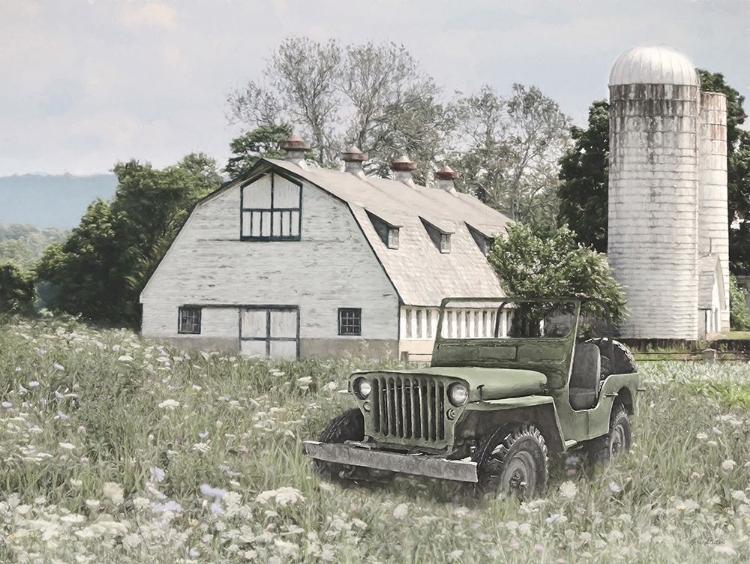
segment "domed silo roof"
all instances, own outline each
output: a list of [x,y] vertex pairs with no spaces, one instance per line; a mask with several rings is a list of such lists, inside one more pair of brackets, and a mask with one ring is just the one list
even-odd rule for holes
[[609,86],[631,84],[662,84],[696,86],[700,85],[699,77],[693,64],[685,55],[668,46],[662,45],[639,46],[626,52],[617,60],[612,69],[609,80]]

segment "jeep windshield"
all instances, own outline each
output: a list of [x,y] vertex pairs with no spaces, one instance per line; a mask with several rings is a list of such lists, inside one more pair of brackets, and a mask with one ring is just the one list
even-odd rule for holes
[[440,310],[438,335],[441,340],[464,339],[536,339],[542,338],[567,339],[576,326],[579,304],[577,300],[560,300],[482,299],[454,298],[444,300]]

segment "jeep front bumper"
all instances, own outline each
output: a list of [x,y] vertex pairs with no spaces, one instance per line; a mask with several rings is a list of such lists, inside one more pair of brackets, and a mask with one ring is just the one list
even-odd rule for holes
[[306,455],[318,460],[341,464],[443,479],[477,483],[477,463],[464,460],[451,460],[424,454],[404,454],[337,443],[323,443],[315,441],[304,441],[303,450]]

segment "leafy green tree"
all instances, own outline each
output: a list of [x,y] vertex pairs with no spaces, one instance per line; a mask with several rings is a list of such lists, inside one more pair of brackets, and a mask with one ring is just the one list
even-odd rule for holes
[[457,150],[455,165],[462,173],[458,188],[476,195],[479,199],[515,220],[541,225],[545,224],[553,226],[557,205],[557,163],[569,143],[570,120],[553,100],[546,96],[537,88],[514,84],[511,95],[505,99],[489,86],[484,86],[479,93],[458,99],[453,106],[454,117],[459,137],[455,144],[466,144],[466,148]]
[[507,238],[498,237],[495,241],[488,257],[491,264],[498,275],[506,294],[518,297],[566,297],[578,294],[599,298],[608,304],[615,323],[622,321],[627,313],[623,288],[615,281],[605,255],[583,246],[576,241],[575,234],[564,226],[547,235],[541,234],[526,224],[515,224],[508,229]]
[[[562,183],[558,191],[560,202],[559,225],[567,224],[575,233],[578,241],[601,251],[606,250],[607,206],[608,193],[609,123],[608,106],[604,101],[593,102],[589,112],[589,126],[586,131],[571,127],[571,135],[576,141],[575,146],[560,160],[560,178]],[[723,93],[727,96],[728,207],[730,269],[736,274],[750,273],[750,133],[740,127],[747,116],[743,108],[744,98],[738,91],[727,84],[722,74],[699,69],[702,90]]]
[[292,128],[290,124],[270,125],[265,124],[258,127],[230,141],[230,148],[234,156],[230,157],[224,170],[233,180],[252,168],[258,160],[265,157],[272,158],[281,158],[284,153],[280,145],[292,135]]
[[609,105],[605,100],[593,102],[589,110],[588,129],[583,129],[573,125],[570,131],[574,144],[560,160],[559,178],[561,183],[558,189],[560,204],[558,215],[558,224],[568,226],[581,244],[592,247],[599,252],[606,252],[607,248],[608,171],[609,151]]
[[47,306],[96,321],[119,325],[137,325],[140,320],[139,294],[197,201],[218,187],[222,181],[214,161],[202,154],[191,154],[175,165],[162,170],[154,169],[149,163],[143,164],[133,160],[115,165],[114,170],[120,184],[111,204],[99,200],[90,206],[78,226],[64,243],[52,245],[45,253],[37,269],[38,280],[44,284]]
[[746,291],[738,285],[736,277],[730,273],[730,326],[732,330],[741,331],[746,331],[750,330],[750,315],[748,312],[745,298],[746,296]]
[[7,264],[0,264],[0,313],[29,313],[33,311],[33,303],[35,298],[34,283],[33,276],[29,273],[22,270],[14,264],[5,263]]

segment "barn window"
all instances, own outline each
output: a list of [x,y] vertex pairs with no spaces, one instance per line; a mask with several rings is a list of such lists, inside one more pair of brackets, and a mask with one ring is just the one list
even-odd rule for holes
[[300,240],[301,225],[302,185],[276,174],[268,174],[242,187],[241,198],[241,240],[254,241],[295,241]]
[[399,249],[399,230],[401,226],[392,221],[388,221],[366,209],[369,218],[378,235],[385,245],[390,249]]
[[439,227],[433,223],[421,217],[420,218],[422,223],[431,239],[439,251],[443,254],[448,254],[451,250],[450,240],[451,232],[443,228]]
[[339,327],[338,332],[339,335],[361,335],[361,308],[338,308],[338,323]]
[[178,333],[183,334],[201,334],[201,308],[191,307],[180,307],[179,312]]

